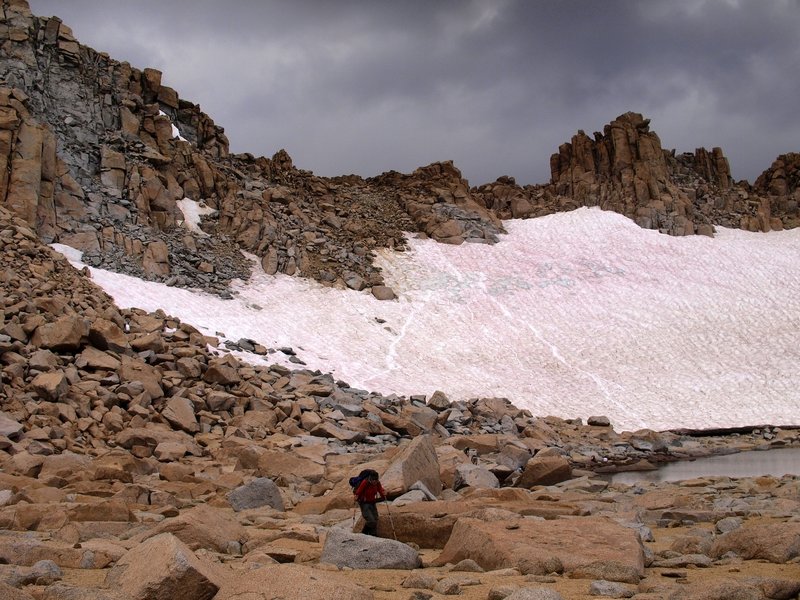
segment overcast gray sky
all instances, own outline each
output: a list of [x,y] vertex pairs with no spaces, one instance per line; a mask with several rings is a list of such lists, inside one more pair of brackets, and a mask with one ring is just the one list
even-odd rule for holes
[[196,103],[227,131],[232,151],[268,156],[285,147],[298,167],[326,176],[354,173],[369,177],[391,169],[406,172],[434,161],[452,159],[474,186],[510,174],[523,184],[549,181],[549,157],[580,128],[590,134],[629,109],[648,116],[664,147],[690,152],[699,146],[721,146],[729,158],[734,178],[752,181],[780,154],[800,150],[800,0],[261,0],[29,0],[35,15],[61,17],[81,42],[140,68],[153,67],[164,72],[162,82],[175,88],[181,97]]

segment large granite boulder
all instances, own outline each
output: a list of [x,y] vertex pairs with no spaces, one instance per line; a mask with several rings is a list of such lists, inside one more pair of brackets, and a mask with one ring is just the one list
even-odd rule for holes
[[185,544],[171,534],[162,534],[151,538],[127,552],[108,573],[106,579],[106,585],[119,591],[127,600],[210,600],[218,591],[218,585],[213,582],[208,567],[201,562]]
[[238,512],[243,510],[268,506],[277,510],[284,511],[284,504],[278,486],[270,479],[265,477],[257,478],[246,484],[235,489],[228,494],[227,498],[232,508]]
[[442,489],[438,459],[433,443],[429,435],[423,435],[413,439],[403,447],[381,476],[381,482],[387,493],[391,497],[400,495],[408,491],[415,482],[421,481],[433,494],[438,495]]
[[339,529],[331,529],[327,535],[320,560],[343,568],[360,569],[414,569],[422,565],[418,552],[402,542],[360,534],[355,534]]
[[638,534],[608,518],[602,517],[569,518],[552,521],[538,521],[521,518],[487,522],[483,520],[465,517],[456,522],[449,540],[434,564],[442,565],[470,558],[486,570],[513,567],[530,574],[545,574],[556,571],[574,578],[602,579],[636,584],[644,574],[644,549]]

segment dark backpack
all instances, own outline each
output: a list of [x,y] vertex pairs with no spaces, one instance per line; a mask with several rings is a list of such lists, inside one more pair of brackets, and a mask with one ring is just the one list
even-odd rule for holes
[[360,485],[361,485],[362,481],[368,478],[373,475],[377,477],[378,475],[377,471],[370,469],[364,469],[356,476],[350,478],[349,482],[354,494]]

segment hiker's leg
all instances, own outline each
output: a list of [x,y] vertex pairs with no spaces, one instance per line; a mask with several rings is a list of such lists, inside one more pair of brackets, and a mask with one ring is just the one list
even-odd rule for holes
[[363,533],[370,535],[377,535],[378,515],[377,506],[373,503],[362,503],[362,515],[365,520],[365,525],[363,531]]
[[365,522],[362,531],[363,534],[370,535],[375,535],[376,531],[376,523],[371,509],[374,508],[374,505],[366,502],[360,502],[359,504],[362,516]]

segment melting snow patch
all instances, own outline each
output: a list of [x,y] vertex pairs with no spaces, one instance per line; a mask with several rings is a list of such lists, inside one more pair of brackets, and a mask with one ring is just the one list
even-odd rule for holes
[[216,213],[215,209],[210,208],[203,202],[197,202],[189,198],[185,198],[176,202],[184,217],[184,226],[191,231],[203,236],[208,236],[200,227],[201,219],[202,216]]
[[[616,429],[693,427],[700,428],[766,424],[800,424],[796,408],[800,399],[800,344],[800,229],[762,234],[722,229],[714,240],[701,236],[675,238],[644,230],[620,215],[591,208],[536,219],[506,222],[509,233],[495,246],[465,244],[457,247],[411,238],[408,253],[381,252],[378,260],[388,284],[400,295],[397,301],[379,302],[368,293],[328,289],[308,280],[258,273],[245,283],[238,283],[233,301],[93,269],[93,278],[122,306],[165,311],[210,333],[224,332],[229,339],[249,338],[267,347],[292,346],[310,369],[319,369],[360,388],[405,395],[443,390],[453,399],[500,395],[536,414],[575,417],[606,414]],[[265,359],[242,353],[242,358],[263,364]]]

